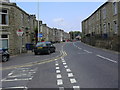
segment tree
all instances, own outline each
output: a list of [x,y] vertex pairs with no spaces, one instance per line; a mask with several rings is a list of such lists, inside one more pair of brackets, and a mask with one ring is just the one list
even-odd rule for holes
[[76,38],[77,36],[81,36],[82,38],[83,34],[82,36],[82,32],[78,31],[71,31],[69,32],[70,36],[71,41],[72,40]]

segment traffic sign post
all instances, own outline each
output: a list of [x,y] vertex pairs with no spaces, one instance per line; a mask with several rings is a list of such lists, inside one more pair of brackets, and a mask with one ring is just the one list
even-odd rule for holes
[[17,35],[19,36],[20,46],[19,45],[20,51],[20,55],[22,52],[22,40],[23,30],[19,29],[18,31],[17,29]]
[[43,34],[41,33],[40,32],[39,37],[43,37]]
[[18,31],[17,29],[17,34],[18,36],[22,36],[23,34],[23,30],[19,29]]
[[39,33],[38,36],[40,38],[40,42],[43,36],[43,34],[41,33]]

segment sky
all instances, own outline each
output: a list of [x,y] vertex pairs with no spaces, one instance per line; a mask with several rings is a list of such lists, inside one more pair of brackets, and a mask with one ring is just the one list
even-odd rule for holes
[[[36,14],[37,20],[38,18],[38,10],[39,12],[39,20],[42,20],[44,24],[48,24],[46,25],[52,28],[54,27],[55,28],[61,29],[67,32],[72,31],[82,31],[81,26],[81,22],[89,16],[99,7],[104,3],[104,1],[102,2],[96,2],[98,1],[94,2],[67,2],[69,1],[65,2],[49,2],[45,1],[47,2],[39,2],[39,3],[38,5],[38,2],[16,2],[18,6],[28,13],[31,14]],[[39,7],[37,6],[39,5]]]

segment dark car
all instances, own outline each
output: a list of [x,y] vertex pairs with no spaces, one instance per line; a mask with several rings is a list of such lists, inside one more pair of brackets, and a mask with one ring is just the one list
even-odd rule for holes
[[0,62],[4,62],[8,61],[10,56],[8,50],[6,49],[0,49]]
[[34,50],[35,55],[42,54],[44,53],[49,54],[56,51],[54,50],[56,49],[54,45],[50,42],[38,42],[35,47]]

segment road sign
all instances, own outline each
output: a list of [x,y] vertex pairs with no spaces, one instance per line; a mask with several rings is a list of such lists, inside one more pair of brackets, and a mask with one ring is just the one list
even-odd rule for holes
[[23,30],[19,29],[18,31],[17,29],[17,34],[18,36],[22,36],[23,34]]
[[43,34],[41,33],[39,33],[39,37],[43,37]]
[[20,42],[19,46],[20,50],[19,48],[20,52],[21,55],[22,51],[22,40],[23,30],[19,29],[18,31],[17,29],[17,34],[19,37],[19,42]]

